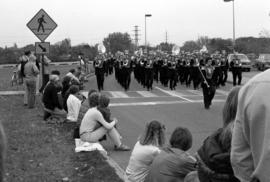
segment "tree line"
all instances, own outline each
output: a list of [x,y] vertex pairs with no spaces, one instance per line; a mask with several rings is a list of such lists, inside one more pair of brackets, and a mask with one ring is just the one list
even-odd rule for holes
[[[78,61],[78,56],[81,55],[89,60],[93,60],[98,53],[98,44],[93,45],[85,44],[81,44],[74,46],[71,45],[71,39],[67,38],[50,46],[50,51],[49,58],[53,61],[61,62],[62,61]],[[181,51],[190,52],[196,51],[200,50],[203,46],[206,46],[210,54],[217,50],[221,51],[224,50],[229,53],[233,51],[232,40],[230,39],[214,38],[210,38],[206,36],[201,36],[196,40],[191,40],[187,41],[180,47]],[[257,56],[261,53],[270,53],[270,38],[266,37],[254,38],[256,37],[242,37],[235,40],[235,51],[240,52],[246,54],[252,54]],[[102,44],[106,47],[107,52],[115,53],[119,51],[124,52],[128,51],[133,52],[139,49],[143,49],[146,47],[142,46],[136,47],[128,33],[114,32],[105,37]],[[20,48],[15,44],[11,47],[6,47],[4,48],[0,47],[0,64],[14,63],[18,63],[18,58],[27,50],[35,51],[35,47],[33,43]],[[158,45],[154,46],[148,46],[148,50],[159,50],[164,52],[171,53],[172,49],[175,44],[166,42],[163,42]]]

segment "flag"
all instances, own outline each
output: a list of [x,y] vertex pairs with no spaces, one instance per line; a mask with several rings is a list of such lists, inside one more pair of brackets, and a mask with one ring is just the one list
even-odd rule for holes
[[145,14],[145,17],[151,17],[153,15],[149,14]]
[[233,1],[235,0],[224,0],[224,2],[228,2]]

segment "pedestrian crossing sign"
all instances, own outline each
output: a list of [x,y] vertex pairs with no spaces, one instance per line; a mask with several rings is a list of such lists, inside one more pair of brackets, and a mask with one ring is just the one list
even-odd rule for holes
[[27,27],[38,37],[40,41],[44,41],[54,30],[57,26],[57,25],[51,17],[42,9],[40,9],[36,15],[27,23]]

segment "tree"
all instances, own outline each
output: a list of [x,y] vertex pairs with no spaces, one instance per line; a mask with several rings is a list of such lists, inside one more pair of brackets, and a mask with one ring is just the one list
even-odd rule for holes
[[127,33],[116,32],[108,35],[108,37],[104,38],[103,43],[106,48],[107,52],[116,53],[118,51],[125,52],[123,51],[128,50],[130,51],[132,47],[132,42],[129,34]]
[[199,47],[202,48],[203,46],[207,46],[207,48],[210,42],[210,38],[209,40],[208,36],[199,36],[196,42]]
[[266,29],[262,29],[264,30],[260,31],[259,36],[261,38],[270,38],[270,31]]
[[165,42],[160,43],[157,47],[158,49],[164,52],[168,53],[172,53],[172,49],[174,45],[174,44],[169,43]]
[[214,38],[213,38],[211,39],[210,40],[210,41],[208,45],[208,49],[210,53],[212,53],[218,50],[219,51],[226,50],[226,52],[231,52],[232,50],[232,43],[231,39]]
[[196,50],[200,50],[201,49],[199,45],[194,41],[186,41],[182,47],[181,46],[181,50],[185,51],[186,52],[192,52]]

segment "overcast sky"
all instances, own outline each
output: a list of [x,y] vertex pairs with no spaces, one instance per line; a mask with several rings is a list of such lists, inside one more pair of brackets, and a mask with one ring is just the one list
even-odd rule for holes
[[[42,7],[58,25],[54,31],[46,40],[52,44],[69,37],[73,46],[82,43],[88,43],[91,45],[102,42],[103,38],[113,32],[128,32],[134,39],[134,26],[138,25],[141,33],[139,44],[144,44],[145,14],[152,14],[152,17],[147,18],[147,40],[151,45],[155,45],[165,41],[166,30],[168,37],[168,42],[174,43],[180,46],[187,40],[195,40],[200,36],[228,38],[232,38],[233,23],[232,22],[232,2],[225,3],[223,0],[0,0],[0,47],[11,46],[16,42],[19,47],[39,41],[36,36],[25,26]],[[270,0],[235,0],[236,37],[251,36],[258,37],[259,32],[264,29],[270,30]]]

